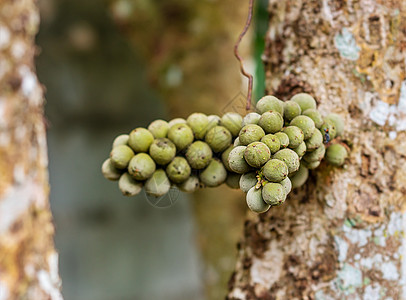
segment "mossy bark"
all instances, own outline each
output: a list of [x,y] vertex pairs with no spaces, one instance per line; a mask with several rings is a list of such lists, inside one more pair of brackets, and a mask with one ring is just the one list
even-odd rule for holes
[[244,237],[239,245],[239,257],[235,272],[230,281],[228,299],[406,299],[404,248],[406,219],[404,214],[406,171],[406,84],[405,77],[406,9],[404,1],[310,1],[269,0],[270,18],[264,56],[267,92],[286,100],[298,92],[308,92],[314,96],[322,113],[335,112],[345,118],[346,128],[341,140],[350,146],[350,157],[343,168],[335,168],[323,163],[313,172],[305,185],[292,193],[284,204],[262,215],[249,214],[245,224]]
[[0,4],[0,299],[62,299],[58,271],[58,256],[54,248],[53,238],[54,230],[48,199],[49,187],[48,183],[46,134],[43,110],[43,88],[39,82],[35,73],[34,58],[37,51],[34,40],[39,24],[39,14],[34,0],[2,0]]

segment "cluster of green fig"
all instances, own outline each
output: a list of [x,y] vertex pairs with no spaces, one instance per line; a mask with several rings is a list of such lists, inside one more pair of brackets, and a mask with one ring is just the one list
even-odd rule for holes
[[170,121],[156,120],[146,128],[136,128],[129,134],[120,135],[114,140],[110,156],[102,165],[102,173],[108,180],[118,180],[119,188],[125,196],[133,196],[139,193],[143,188],[148,195],[159,197],[165,195],[173,185],[186,192],[193,192],[200,187],[215,187],[225,183],[232,188],[239,188],[247,194],[246,199],[248,207],[256,213],[266,212],[270,207],[282,204],[291,190],[304,184],[308,177],[309,170],[317,168],[324,157],[332,165],[341,166],[348,155],[346,147],[333,139],[343,134],[344,122],[336,113],[322,117],[312,96],[303,92],[294,96],[288,101],[284,102],[273,96],[265,96],[256,103],[256,112],[248,113],[244,118],[236,113],[229,112],[222,116],[194,113],[186,119],[177,118]]
[[146,128],[136,128],[128,134],[123,134],[116,137],[113,143],[109,158],[102,164],[102,172],[105,178],[112,180],[118,180],[118,187],[125,196],[133,196],[139,193],[143,188],[148,195],[158,197],[165,195],[173,185],[185,192],[193,192],[200,187],[216,187],[225,182],[234,188],[238,188],[239,175],[228,171],[222,161],[223,152],[228,149],[239,132],[242,124],[242,118],[239,114],[230,112],[220,117],[216,115],[207,116],[202,113],[194,113],[186,119],[177,118],[167,122],[163,120],[155,120]]
[[336,114],[331,114],[323,118],[317,109],[315,99],[310,95],[303,92],[294,96],[288,101],[284,102],[273,96],[265,96],[256,103],[256,111],[246,115],[243,120],[243,126],[234,142],[234,147],[228,151],[228,159],[225,163],[230,170],[241,175],[239,183],[241,189],[246,193],[247,206],[253,211],[259,213],[266,212],[270,207],[282,204],[291,190],[304,184],[308,177],[309,169],[317,168],[324,156],[329,163],[338,166],[342,165],[347,156],[347,150],[342,144],[333,142],[335,138],[341,135],[344,129],[344,121]]

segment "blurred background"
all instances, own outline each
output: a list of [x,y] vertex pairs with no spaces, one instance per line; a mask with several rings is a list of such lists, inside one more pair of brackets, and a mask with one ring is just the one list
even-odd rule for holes
[[[248,0],[110,0],[40,0],[41,28],[37,40],[40,54],[37,60],[38,77],[46,87],[51,194],[51,203],[56,229],[56,246],[60,255],[60,272],[63,283],[63,293],[66,300],[158,299],[224,299],[228,281],[234,268],[238,241],[242,233],[246,209],[243,193],[224,186],[202,190],[192,195],[179,193],[175,205],[165,209],[154,208],[147,200],[144,193],[132,198],[122,197],[116,183],[105,181],[100,172],[101,164],[108,155],[114,137],[140,126],[146,126],[156,118],[169,119],[177,117],[186,117],[195,111],[220,115],[228,111],[244,112],[246,82],[241,76],[238,62],[233,55],[233,46],[245,23],[248,11]],[[267,0],[257,0],[255,18],[250,31],[240,48],[248,69],[255,74],[255,97],[262,96],[264,76],[260,59],[267,22]]]

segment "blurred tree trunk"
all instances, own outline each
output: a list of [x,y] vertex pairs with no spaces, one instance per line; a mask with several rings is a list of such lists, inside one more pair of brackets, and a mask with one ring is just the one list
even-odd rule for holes
[[323,113],[336,112],[345,118],[346,129],[343,139],[351,148],[350,157],[344,168],[333,168],[323,163],[310,177],[305,186],[292,193],[285,204],[259,216],[249,214],[245,224],[244,238],[239,245],[238,263],[229,285],[229,299],[406,299],[405,225],[406,217],[403,212],[406,196],[406,84],[405,77],[406,1],[361,0],[357,1],[269,0],[270,19],[264,56],[267,90],[285,100],[295,93],[305,91],[314,95]]
[[62,299],[58,271],[58,256],[54,248],[53,238],[54,230],[48,199],[49,188],[48,184],[46,135],[43,111],[43,89],[35,75],[34,58],[36,51],[34,38],[39,26],[39,14],[34,0],[1,0],[0,5],[0,299]]

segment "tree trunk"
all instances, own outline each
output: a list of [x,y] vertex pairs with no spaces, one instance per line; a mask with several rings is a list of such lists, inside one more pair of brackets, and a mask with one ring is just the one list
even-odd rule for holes
[[267,92],[286,100],[299,91],[309,92],[315,97],[322,113],[336,112],[345,118],[346,130],[342,139],[351,148],[350,157],[343,168],[334,168],[323,163],[310,177],[305,186],[292,193],[284,205],[274,208],[262,215],[249,214],[245,224],[244,238],[239,245],[239,255],[236,270],[230,281],[228,299],[406,299],[406,263],[404,257],[406,216],[403,212],[406,190],[406,83],[405,79],[406,1],[361,0],[357,1],[310,0],[294,1],[269,0],[270,18],[264,56]]
[[0,7],[0,299],[62,299],[58,271],[58,256],[54,248],[53,238],[54,230],[48,199],[49,188],[48,184],[46,135],[43,111],[43,89],[35,75],[34,58],[36,50],[34,40],[39,24],[39,14],[34,0],[0,0]]

